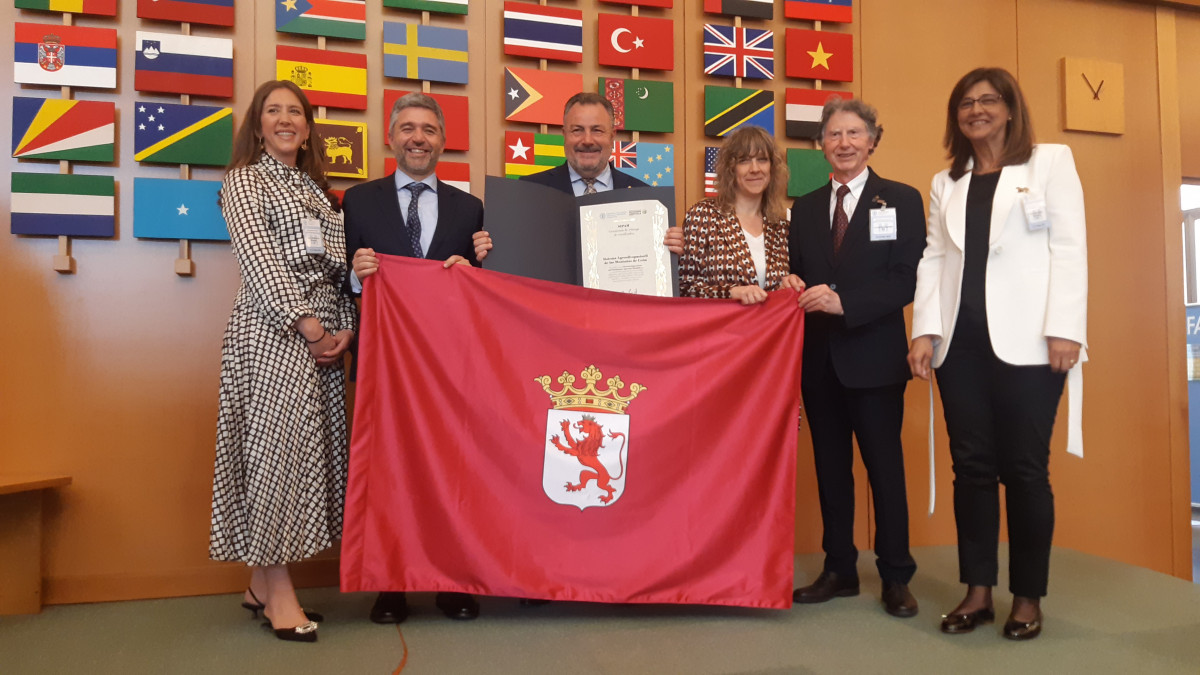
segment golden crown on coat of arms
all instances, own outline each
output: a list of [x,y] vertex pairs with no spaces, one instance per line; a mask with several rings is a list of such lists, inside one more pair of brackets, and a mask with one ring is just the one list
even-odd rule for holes
[[551,388],[552,378],[548,374],[534,378],[550,396],[554,409],[559,410],[565,409],[576,410],[586,409],[609,413],[624,414],[626,408],[633,399],[648,387],[635,383],[629,384],[628,395],[623,395],[618,391],[626,385],[617,375],[604,380],[607,388],[603,390],[597,389],[596,384],[602,377],[602,373],[592,364],[579,373],[585,384],[582,388],[573,386],[578,379],[566,370],[556,380],[562,387],[557,390]]

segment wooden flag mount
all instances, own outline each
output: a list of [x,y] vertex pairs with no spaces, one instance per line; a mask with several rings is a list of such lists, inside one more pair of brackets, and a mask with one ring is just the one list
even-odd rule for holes
[[[190,257],[190,242],[182,238],[179,242],[179,256],[174,262],[174,273],[179,276],[188,277],[194,276],[196,266]],[[186,164],[180,164],[180,178],[186,180],[190,178],[190,166]],[[190,23],[181,23],[181,31],[182,35],[190,35]],[[190,94],[180,94],[181,104],[190,105]]]
[[[58,252],[53,258],[52,265],[54,270],[61,274],[74,274],[76,270],[76,263],[70,252],[70,237],[61,234],[58,238]],[[59,162],[59,174],[69,174],[71,170],[70,163],[64,160]],[[61,98],[69,100],[72,96],[70,86],[63,86],[61,90]],[[63,13],[63,25],[68,26],[72,25],[72,15],[68,13]]]

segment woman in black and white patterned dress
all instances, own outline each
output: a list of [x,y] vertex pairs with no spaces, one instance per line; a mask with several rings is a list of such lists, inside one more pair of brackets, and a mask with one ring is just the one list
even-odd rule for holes
[[280,639],[315,642],[318,624],[300,607],[286,566],[328,548],[341,535],[347,465],[347,434],[343,356],[354,335],[356,316],[352,300],[341,291],[347,271],[342,217],[327,194],[328,185],[321,168],[311,106],[300,89],[287,81],[270,81],[259,87],[240,127],[219,199],[243,279],[223,340],[210,554],[213,559],[245,562],[253,569],[243,605],[254,612],[261,608]]

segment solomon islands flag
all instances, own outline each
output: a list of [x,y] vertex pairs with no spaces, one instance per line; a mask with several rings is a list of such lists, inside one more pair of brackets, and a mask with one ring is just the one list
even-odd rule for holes
[[134,144],[135,160],[141,162],[225,166],[230,160],[233,131],[232,108],[224,107],[162,103],[138,101],[135,108]]

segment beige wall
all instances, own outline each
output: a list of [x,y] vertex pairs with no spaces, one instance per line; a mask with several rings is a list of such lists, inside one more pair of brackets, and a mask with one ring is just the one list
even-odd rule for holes
[[[941,141],[946,96],[956,79],[975,65],[1001,65],[1016,72],[1029,99],[1039,140],[1071,144],[1087,198],[1091,271],[1091,363],[1086,367],[1085,460],[1067,457],[1060,423],[1051,468],[1059,510],[1057,544],[1183,576],[1191,571],[1188,550],[1186,415],[1177,198],[1181,127],[1184,166],[1196,167],[1195,119],[1192,89],[1177,86],[1197,79],[1200,15],[1117,0],[931,0],[921,3],[861,0],[851,27],[856,41],[856,81],[844,87],[879,107],[887,134],[872,164],[882,174],[928,191],[930,177],[944,165]],[[209,562],[206,557],[220,337],[238,283],[236,266],[226,244],[194,244],[195,277],[174,276],[177,243],[132,238],[132,177],[179,175],[171,168],[135,164],[130,133],[133,33],[140,27],[132,9],[115,20],[84,18],[78,24],[119,27],[121,50],[118,92],[81,92],[78,97],[117,101],[119,133],[116,164],[79,167],[77,172],[117,175],[120,212],[115,240],[73,240],[78,273],[63,276],[50,269],[57,241],[0,234],[0,301],[13,321],[0,371],[0,470],[68,472],[76,483],[52,497],[48,517],[47,600],[66,602],[232,591],[245,582],[242,567]],[[434,16],[431,23],[471,28],[471,85],[431,85],[433,91],[471,95],[472,150],[445,158],[471,162],[474,192],[481,196],[484,173],[501,174],[503,130],[532,127],[502,123],[500,63],[532,64],[502,56],[499,2],[486,2],[465,18]],[[702,147],[715,141],[702,138],[703,85],[729,83],[702,75],[699,26],[707,20],[697,2],[678,0],[675,16],[676,70],[668,74],[642,72],[644,79],[673,79],[676,89],[676,134],[643,134],[644,140],[675,143],[679,208],[700,199]],[[1062,132],[1059,60],[1063,55],[1120,61],[1125,67],[1127,132],[1120,136]],[[914,546],[954,543],[949,463],[939,405],[937,459],[938,512],[926,519],[929,468],[926,451],[927,389],[914,383],[908,393],[905,438]],[[315,46],[313,39],[275,34],[267,3],[238,3],[235,121],[258,81],[272,77],[275,42]],[[331,47],[366,52],[371,70],[368,112],[329,111],[331,117],[370,123],[372,176],[382,174],[382,89],[413,85],[381,77],[381,9],[372,1],[366,45],[329,43]],[[798,468],[797,548],[819,551],[820,527],[807,431],[803,429]],[[595,28],[585,32],[584,82],[590,88],[597,75],[628,76],[628,71],[595,66]],[[859,469],[859,546],[870,547],[865,481]],[[51,21],[53,16],[0,7],[7,38],[14,20]],[[301,573],[309,582],[331,582],[336,572],[329,557]],[[782,138],[784,87],[809,84],[781,77],[768,86],[777,92],[777,128]],[[6,102],[13,94],[55,96],[58,91],[1,84]],[[578,0],[566,6],[620,13],[627,8]],[[783,59],[783,27],[805,25],[776,19],[777,59]],[[195,28],[195,34],[229,36],[227,29]],[[11,136],[9,116],[1,115],[0,138]],[[415,14],[387,11],[387,20],[412,20]],[[8,195],[4,192],[0,227],[7,228]],[[195,177],[216,179],[220,170],[195,170]]]

